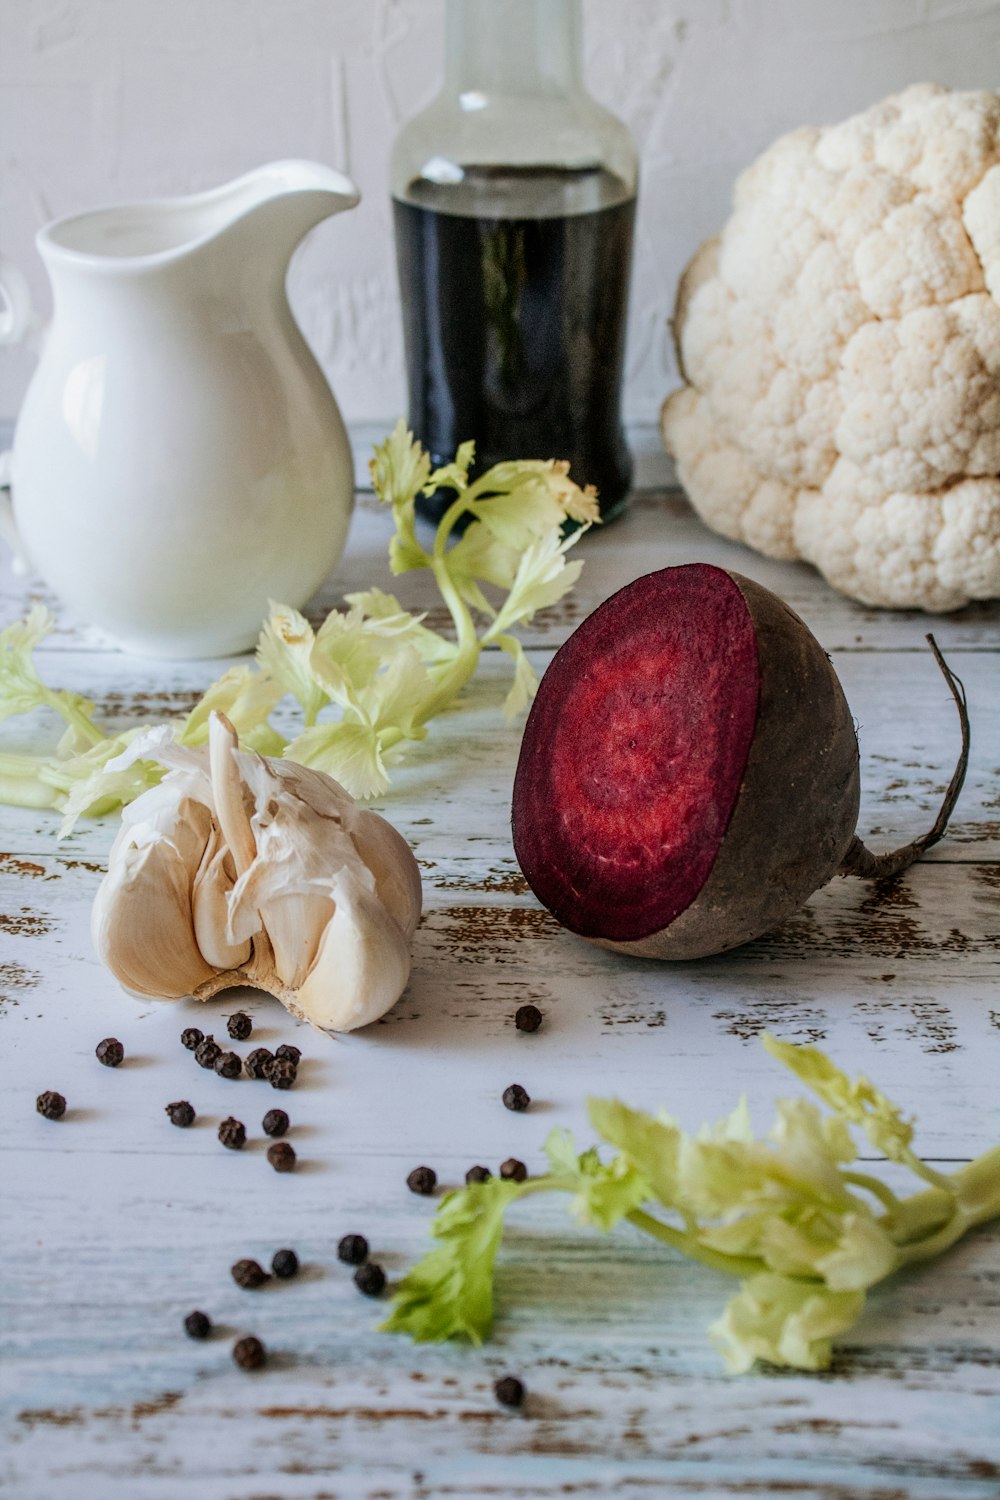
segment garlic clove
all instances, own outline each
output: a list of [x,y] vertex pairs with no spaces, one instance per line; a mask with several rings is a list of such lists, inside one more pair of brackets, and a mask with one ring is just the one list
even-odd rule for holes
[[299,989],[315,962],[324,931],[334,911],[333,903],[328,896],[293,893],[289,892],[266,903],[260,913],[274,952],[274,968],[280,980],[291,989]]
[[229,896],[235,883],[235,871],[230,849],[223,843],[218,829],[214,828],[192,886],[192,916],[196,944],[208,964],[217,970],[233,970],[250,963],[252,955],[252,944],[249,938],[241,942],[229,942],[227,934]]
[[257,850],[245,801],[245,787],[239,765],[238,737],[230,721],[222,713],[212,712],[209,722],[209,765],[215,812],[222,835],[232,854],[237,874],[241,877],[255,860]]
[[315,1025],[327,1030],[351,1031],[379,1019],[396,1003],[407,983],[410,970],[410,945],[402,929],[376,896],[347,871],[333,886],[336,909],[325,929],[315,963],[295,997],[295,1010]]
[[[324,929],[333,913],[333,902],[329,894],[329,878],[311,878],[291,844],[276,852],[273,847],[278,840],[263,841],[261,856],[233,888],[229,910],[229,933],[234,936],[247,934],[261,927],[270,941],[277,980],[286,988],[297,988],[314,962]],[[270,843],[272,853],[265,857]]]
[[158,998],[180,998],[189,994],[215,972],[200,950],[195,939],[191,905],[191,868],[173,844],[164,839],[120,851],[99,890],[92,911],[92,938],[98,954],[120,983],[135,993]]
[[422,890],[419,870],[409,845],[387,820],[367,809],[357,809],[350,830],[350,836],[364,863],[374,876],[376,892],[409,941],[412,937],[420,920],[422,908]]

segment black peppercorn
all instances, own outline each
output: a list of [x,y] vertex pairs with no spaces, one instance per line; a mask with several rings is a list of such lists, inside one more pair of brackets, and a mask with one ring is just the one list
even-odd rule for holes
[[258,1047],[251,1051],[243,1062],[248,1076],[253,1079],[261,1079],[266,1077],[266,1071],[273,1060],[273,1055],[268,1048]]
[[169,1104],[165,1107],[165,1111],[168,1115],[172,1124],[181,1128],[186,1128],[192,1125],[196,1117],[196,1113],[189,1101],[178,1101]]
[[45,1091],[36,1098],[36,1111],[47,1119],[54,1120],[62,1118],[67,1108],[66,1099],[60,1093],[53,1091]]
[[406,1180],[408,1188],[415,1194],[428,1196],[432,1194],[437,1184],[436,1172],[431,1168],[423,1165],[415,1168],[409,1173]]
[[208,1338],[212,1329],[211,1319],[202,1311],[196,1310],[188,1314],[184,1320],[184,1328],[189,1337],[200,1340]]
[[353,1276],[355,1284],[361,1292],[368,1296],[379,1297],[385,1289],[386,1279],[383,1269],[375,1263],[369,1262],[358,1267]]
[[502,1097],[503,1104],[509,1110],[516,1112],[524,1112],[530,1104],[530,1098],[526,1090],[520,1084],[513,1084],[504,1090]]
[[297,1068],[301,1059],[301,1050],[297,1047],[291,1044],[280,1044],[276,1049],[274,1054],[276,1059],[290,1062]]
[[227,1025],[228,1036],[235,1040],[245,1040],[250,1037],[253,1029],[253,1023],[251,1017],[244,1012],[240,1011],[233,1014],[228,1018]]
[[515,1014],[515,1025],[518,1030],[523,1032],[532,1033],[539,1029],[543,1021],[542,1013],[533,1005],[528,1004],[518,1008]]
[[195,1061],[203,1068],[207,1070],[213,1069],[217,1060],[221,1055],[222,1049],[215,1041],[213,1036],[209,1035],[203,1038],[194,1051]]
[[95,1051],[96,1058],[104,1065],[113,1068],[119,1067],[124,1058],[124,1046],[117,1038],[106,1038],[97,1044]]
[[262,1367],[266,1362],[267,1357],[265,1348],[259,1339],[253,1336],[247,1336],[237,1341],[233,1347],[232,1354],[235,1363],[241,1368],[247,1370],[254,1370]]
[[221,1122],[218,1131],[218,1138],[225,1147],[234,1150],[242,1149],[246,1141],[246,1133],[245,1126],[233,1117],[229,1117]]
[[264,1075],[273,1088],[284,1090],[291,1089],[296,1081],[297,1069],[294,1063],[287,1059],[275,1057],[267,1066]]
[[514,1158],[509,1158],[502,1163],[500,1169],[500,1175],[502,1179],[522,1182],[528,1177],[527,1169],[524,1163]]
[[295,1169],[297,1160],[295,1151],[291,1144],[279,1140],[269,1147],[266,1154],[268,1161],[275,1171],[281,1173],[289,1173]]
[[485,1182],[491,1180],[492,1174],[488,1168],[480,1165],[477,1165],[470,1168],[465,1175],[465,1182],[470,1185]]
[[203,1032],[199,1029],[195,1027],[190,1027],[182,1031],[181,1036],[182,1045],[187,1049],[194,1052],[204,1038]]
[[228,1079],[234,1079],[239,1077],[242,1071],[242,1062],[238,1055],[233,1052],[226,1052],[219,1055],[215,1060],[214,1069],[217,1074]]
[[523,1401],[525,1392],[522,1382],[513,1376],[506,1376],[497,1380],[494,1385],[494,1391],[496,1398],[501,1404],[511,1407],[520,1407]]
[[262,1128],[265,1134],[270,1137],[279,1137],[284,1135],[289,1127],[289,1116],[285,1111],[279,1108],[275,1108],[267,1111],[262,1120]]
[[369,1246],[365,1237],[358,1234],[347,1234],[340,1239],[337,1249],[338,1259],[345,1263],[352,1265],[362,1265],[366,1260],[369,1253]]
[[231,1275],[239,1287],[246,1289],[257,1289],[270,1279],[269,1275],[255,1259],[245,1258],[234,1263],[231,1268]]
[[274,1275],[281,1279],[290,1279],[298,1274],[300,1267],[299,1259],[295,1251],[289,1248],[277,1250],[272,1259],[272,1270]]

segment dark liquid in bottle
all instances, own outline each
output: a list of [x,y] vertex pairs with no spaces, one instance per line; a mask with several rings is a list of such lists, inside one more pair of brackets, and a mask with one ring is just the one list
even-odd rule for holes
[[[477,475],[498,461],[515,458],[568,459],[574,480],[597,486],[602,517],[608,519],[623,508],[633,468],[622,428],[620,406],[635,195],[619,178],[602,169],[471,167],[457,184],[412,183],[404,199],[393,199],[410,400],[410,425],[437,465],[450,460],[461,441],[475,439]],[[418,501],[425,515],[438,519],[453,496],[447,493]]]

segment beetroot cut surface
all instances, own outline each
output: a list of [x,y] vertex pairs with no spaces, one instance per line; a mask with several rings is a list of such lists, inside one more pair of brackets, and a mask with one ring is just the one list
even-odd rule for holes
[[568,929],[600,941],[629,942],[666,928],[694,902],[712,871],[736,805],[756,728],[761,680],[755,623],[743,594],[729,574],[708,564],[669,569],[638,580],[600,606],[562,647],[543,678],[525,730],[514,793],[514,847],[522,870],[537,896]]

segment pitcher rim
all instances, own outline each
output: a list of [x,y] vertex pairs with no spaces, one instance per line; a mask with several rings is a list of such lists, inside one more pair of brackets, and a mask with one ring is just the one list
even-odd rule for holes
[[51,219],[36,232],[35,243],[45,263],[52,261],[94,269],[135,270],[165,266],[187,258],[234,226],[267,201],[267,197],[250,202],[225,222],[164,248],[121,255],[75,247],[58,240],[56,232],[85,222],[140,210],[148,214],[196,210],[228,195],[236,197],[242,187],[271,175],[301,176],[301,182],[291,182],[284,192],[289,196],[313,192],[336,194],[341,200],[338,209],[350,209],[360,202],[360,192],[353,180],[335,168],[304,158],[285,158],[263,164],[214,187],[187,194],[122,200]]

